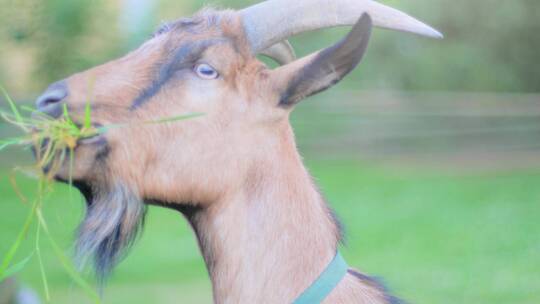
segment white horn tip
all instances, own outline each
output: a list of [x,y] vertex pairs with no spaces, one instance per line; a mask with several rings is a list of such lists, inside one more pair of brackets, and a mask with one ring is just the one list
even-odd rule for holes
[[[410,27],[388,27],[391,29],[408,32],[422,36],[435,39],[442,39],[445,37],[442,33],[428,25],[420,22],[415,22],[414,26]],[[386,26],[381,26],[384,27]]]
[[413,33],[422,36],[438,39],[444,38],[443,34],[425,23],[403,12],[375,1],[368,0],[364,3],[368,5],[366,10],[373,16],[375,26],[389,29]]
[[439,31],[428,25],[427,24],[417,20],[414,20],[414,22],[412,26],[408,28],[404,28],[401,30],[409,31],[412,33],[422,36],[430,38],[439,39],[443,39],[444,35]]
[[444,35],[439,31],[435,29],[428,26],[424,32],[418,34],[420,34],[427,37],[437,39],[443,39],[444,37]]

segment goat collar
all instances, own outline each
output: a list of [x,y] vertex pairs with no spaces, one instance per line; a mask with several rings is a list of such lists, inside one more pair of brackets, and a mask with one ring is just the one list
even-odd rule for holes
[[338,252],[334,258],[321,274],[292,304],[317,304],[322,302],[337,286],[347,273],[348,269],[348,265],[340,253]]

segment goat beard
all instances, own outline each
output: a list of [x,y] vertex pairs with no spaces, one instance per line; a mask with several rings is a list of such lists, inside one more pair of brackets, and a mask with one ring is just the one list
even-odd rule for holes
[[99,285],[102,285],[112,270],[125,256],[139,234],[143,225],[146,209],[142,199],[128,187],[121,183],[117,183],[112,186],[99,188],[78,185],[87,200],[87,207],[85,216],[78,230],[78,236],[75,251],[75,259],[82,270],[91,259]]

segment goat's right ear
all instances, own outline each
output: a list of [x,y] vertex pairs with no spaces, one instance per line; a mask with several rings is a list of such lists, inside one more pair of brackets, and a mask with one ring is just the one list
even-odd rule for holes
[[273,71],[273,75],[272,80],[274,84],[274,88],[279,91],[280,97],[279,106],[290,107],[305,98],[327,89],[336,84],[357,66],[365,54],[372,30],[372,21],[368,14],[363,14],[347,37],[333,46],[281,67]]

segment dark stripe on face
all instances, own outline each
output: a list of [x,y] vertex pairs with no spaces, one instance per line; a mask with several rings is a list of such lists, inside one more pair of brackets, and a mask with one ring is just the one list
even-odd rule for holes
[[172,79],[176,72],[185,69],[192,69],[195,64],[201,57],[202,53],[211,46],[222,43],[226,40],[223,39],[214,39],[190,43],[179,48],[169,60],[162,64],[158,65],[157,73],[155,80],[136,97],[133,102],[130,109],[135,110],[143,105],[152,98],[157,95],[163,86],[168,83],[168,81]]

